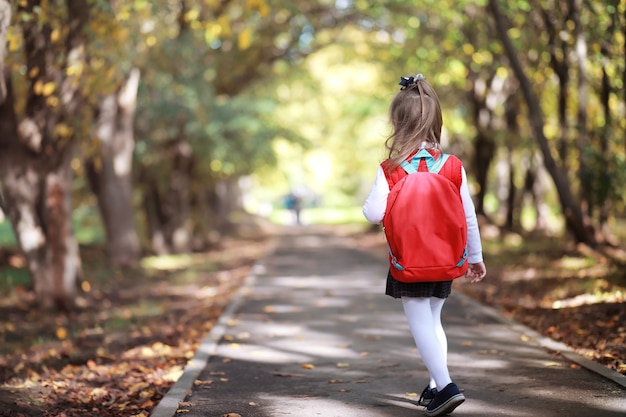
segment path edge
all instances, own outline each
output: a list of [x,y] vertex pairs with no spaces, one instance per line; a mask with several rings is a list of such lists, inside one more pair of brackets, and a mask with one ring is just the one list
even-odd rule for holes
[[219,344],[225,333],[229,323],[250,290],[254,285],[259,274],[263,271],[264,267],[261,260],[254,265],[250,274],[245,278],[244,282],[210,331],[201,341],[193,357],[186,365],[181,376],[167,392],[150,414],[149,417],[171,417],[175,415],[180,403],[184,400],[191,390],[194,382],[207,365],[211,357],[215,355]]
[[458,298],[463,302],[470,304],[476,309],[502,323],[507,325],[515,331],[528,337],[531,341],[544,348],[555,353],[559,354],[566,359],[617,384],[626,389],[626,376],[612,370],[577,353],[570,347],[562,343],[542,335],[536,331],[522,324],[503,316],[494,308],[481,303],[468,295],[458,291],[452,295]]

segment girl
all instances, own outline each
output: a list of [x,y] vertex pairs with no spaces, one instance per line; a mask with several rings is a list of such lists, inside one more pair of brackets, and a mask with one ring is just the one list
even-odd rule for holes
[[[379,166],[376,179],[363,207],[363,214],[369,222],[377,224],[383,221],[390,188],[390,181],[404,160],[409,161],[419,151],[424,149],[436,159],[441,155],[440,140],[442,125],[442,114],[439,100],[434,90],[421,73],[413,77],[401,77],[401,89],[392,102],[390,109],[392,133],[385,143],[388,150],[388,159]],[[452,280],[443,281],[434,279],[430,282],[406,283],[395,280],[389,271],[387,278],[386,295],[401,299],[410,329],[421,357],[430,374],[430,383],[424,389],[418,403],[426,408],[426,416],[435,416],[450,413],[466,399],[450,377],[447,365],[447,341],[441,320],[441,312],[445,301],[451,292]],[[481,281],[487,272],[483,262],[481,240],[474,206],[470,194],[464,169],[459,162],[461,173],[460,193],[467,225],[467,246],[469,266],[466,275],[474,283]]]

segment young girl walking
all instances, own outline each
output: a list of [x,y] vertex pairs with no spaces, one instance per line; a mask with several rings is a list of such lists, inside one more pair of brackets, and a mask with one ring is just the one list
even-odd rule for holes
[[[411,162],[413,157],[424,150],[436,160],[441,157],[440,140],[443,121],[439,98],[422,74],[411,77],[401,77],[401,88],[392,102],[390,108],[392,132],[386,142],[388,157],[378,168],[377,177],[363,207],[363,214],[368,221],[375,224],[383,222],[387,206],[387,200],[394,181],[406,175],[401,165],[406,161]],[[407,283],[395,279],[390,270],[387,277],[386,294],[395,298],[400,298],[408,324],[421,357],[430,375],[430,381],[421,394],[418,404],[426,407],[426,416],[436,416],[450,413],[466,399],[457,386],[451,379],[447,365],[447,339],[442,325],[441,314],[444,303],[451,292],[452,280],[440,277],[432,277],[432,281]],[[456,184],[459,188],[467,229],[467,259],[469,265],[465,275],[474,283],[481,281],[486,273],[477,218],[467,183],[466,172],[457,157],[450,155],[444,164],[460,167],[460,182],[456,174]],[[454,168],[441,170],[439,175],[452,176]]]

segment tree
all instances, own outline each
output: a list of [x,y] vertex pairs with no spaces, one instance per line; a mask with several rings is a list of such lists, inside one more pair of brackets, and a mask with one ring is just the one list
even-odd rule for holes
[[589,229],[584,219],[580,206],[574,197],[567,173],[560,169],[552,155],[548,141],[543,131],[544,121],[539,101],[533,90],[532,86],[518,57],[517,52],[507,32],[508,28],[504,16],[501,11],[497,0],[489,0],[488,7],[493,17],[495,26],[513,71],[519,82],[528,110],[532,131],[542,153],[545,166],[555,184],[561,205],[561,209],[566,221],[567,227],[577,241],[595,246],[596,242],[593,231]]
[[[159,253],[188,251],[193,241],[202,245],[215,239],[207,236],[229,232],[233,224],[230,214],[242,210],[240,180],[262,165],[270,166],[275,159],[271,143],[277,138],[291,139],[296,136],[272,120],[273,100],[249,94],[260,83],[266,83],[276,63],[285,62],[292,66],[328,42],[316,43],[315,31],[338,26],[339,19],[347,19],[346,14],[323,2],[300,2],[297,6],[290,2],[275,2],[270,6],[264,2],[250,2],[244,7],[226,1],[210,6],[189,1],[181,2],[175,19],[176,35],[163,42],[163,48],[151,51],[150,66],[144,69],[137,121],[139,143],[138,174],[142,188],[153,250]],[[192,61],[195,65],[181,66],[177,63]]]
[[11,5],[9,0],[2,0],[0,3],[0,68],[4,72],[0,78],[0,104],[6,99],[7,94],[4,70],[5,66],[4,64],[6,52],[6,42],[8,29],[11,21],[12,12]]
[[87,28],[91,7],[86,0],[67,0],[65,14],[43,7],[35,0],[19,2],[16,24],[22,31],[24,63],[28,77],[20,80],[26,89],[26,100],[23,114],[17,114],[18,98],[15,93],[12,77],[6,76],[6,97],[1,106],[0,117],[0,177],[3,187],[3,209],[10,219],[33,281],[39,304],[43,307],[69,308],[73,305],[80,266],[77,243],[72,230],[71,180],[72,176],[71,161],[74,156],[76,136],[80,134],[81,116],[83,98],[81,89],[82,71],[86,66]]
[[136,68],[132,68],[124,82],[115,91],[105,96],[100,102],[96,111],[97,123],[95,135],[99,144],[98,153],[89,158],[86,168],[90,185],[96,197],[105,229],[108,261],[110,266],[115,267],[134,266],[138,262],[141,252],[139,241],[134,219],[132,172],[133,156],[135,147],[134,134],[134,118],[140,71]]

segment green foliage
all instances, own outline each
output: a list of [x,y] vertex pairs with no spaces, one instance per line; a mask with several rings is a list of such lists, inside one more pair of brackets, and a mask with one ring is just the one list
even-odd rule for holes
[[[478,129],[487,129],[498,147],[511,149],[511,161],[519,167],[538,150],[531,138],[526,112],[493,25],[485,0],[366,1],[352,0],[214,2],[191,0],[181,3],[162,0],[121,2],[91,1],[88,60],[81,83],[91,105],[118,87],[123,75],[133,66],[142,69],[136,123],[136,160],[138,167],[161,182],[166,181],[173,162],[172,144],[180,140],[190,145],[194,158],[194,187],[208,187],[220,178],[250,176],[252,199],[270,204],[294,187],[307,187],[333,205],[350,206],[360,203],[368,192],[378,164],[385,156],[384,142],[389,132],[387,109],[400,76],[422,72],[435,87],[443,103],[446,144],[460,150],[467,161],[473,152],[471,141]],[[589,130],[596,137],[606,122],[600,99],[603,70],[609,78],[610,130],[606,134],[609,152],[604,154],[596,144],[583,147],[590,168],[589,179],[597,205],[609,198],[617,211],[623,209],[624,179],[624,69],[623,1],[585,1],[581,16],[588,45],[587,75],[590,87]],[[578,76],[571,58],[576,39],[567,7],[553,7],[552,0],[498,2],[511,26],[508,33],[540,99],[546,123],[543,129],[556,155],[562,135],[558,111],[559,80],[555,75],[555,67],[564,61],[570,64],[565,137],[574,145]],[[50,25],[50,51],[59,53],[54,65],[61,62],[66,34],[64,7],[46,4],[43,8],[20,12],[16,21]],[[17,27],[11,27],[8,37],[8,62],[13,70],[19,109],[23,108],[29,86],[38,80],[27,74],[21,54],[24,42]],[[574,177],[582,151],[572,145],[561,164],[570,167]],[[38,84],[39,91],[50,95],[51,104],[58,95],[56,82]],[[514,133],[507,126],[504,97],[512,97]],[[91,154],[100,151],[83,131],[82,149]],[[490,122],[478,128],[474,110],[489,112]],[[491,173],[488,195],[499,194],[497,173]],[[481,92],[482,108],[476,109],[467,92]],[[81,119],[79,126],[89,128],[88,118]],[[523,172],[518,172],[515,181],[519,187]],[[86,240],[103,239],[99,232]],[[497,152],[497,158],[506,158],[506,152]],[[80,205],[92,207],[87,198]]]
[[624,185],[626,181],[626,164],[625,153],[616,152],[605,155],[592,147],[585,148],[585,157],[591,163],[588,173],[587,180],[591,190],[592,202],[593,206],[600,207],[608,203],[618,212],[623,211],[626,201],[626,194],[624,194]]
[[[303,209],[301,216],[305,224],[321,224],[344,225],[368,225],[363,216],[360,206],[349,206],[340,208],[328,207],[311,207]],[[288,210],[281,208],[272,212],[271,220],[275,223],[288,225],[293,224],[293,214]]]
[[31,284],[31,279],[28,271],[24,268],[4,267],[0,267],[0,293],[4,294],[8,293],[16,287],[20,286],[24,287]]
[[[161,68],[152,68],[145,74],[139,95],[137,122],[140,141],[137,147],[137,159],[146,166],[161,167],[167,162],[169,155],[163,152],[169,142],[182,138],[191,145],[198,164],[197,173],[210,177],[239,176],[249,174],[260,167],[274,165],[275,158],[271,144],[275,137],[295,139],[294,135],[276,123],[274,116],[276,104],[272,99],[244,92],[236,96],[216,95],[210,77],[209,62],[206,67],[200,63],[181,69],[176,67],[170,68],[168,63],[190,61],[190,56],[198,53],[198,46],[193,39],[185,38],[168,41],[165,49],[159,52],[159,59],[166,64]],[[205,53],[211,53],[210,49],[205,46]]]
[[12,246],[16,244],[16,241],[11,224],[7,219],[2,220],[4,221],[0,221],[0,247]]

